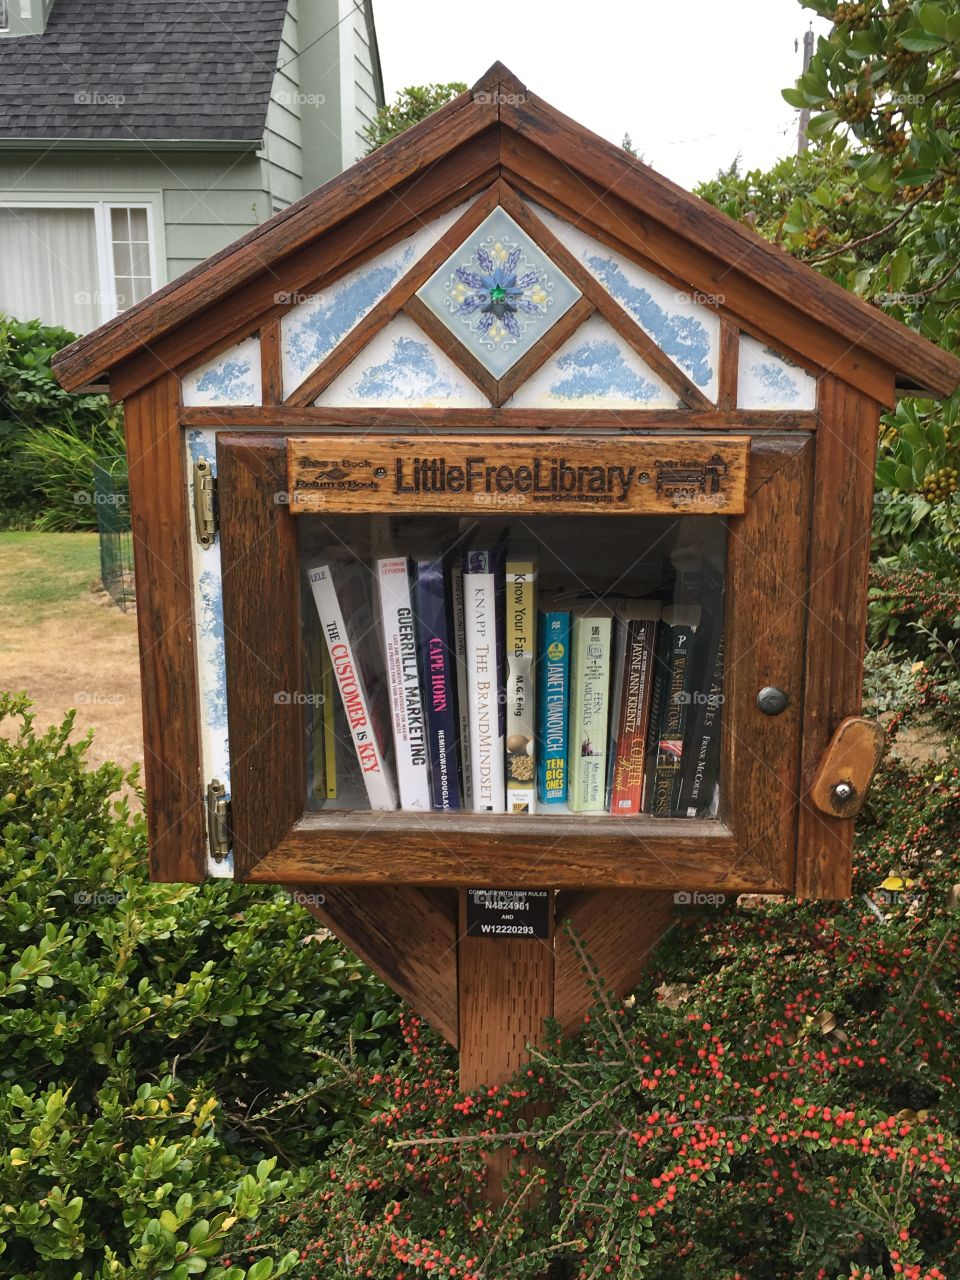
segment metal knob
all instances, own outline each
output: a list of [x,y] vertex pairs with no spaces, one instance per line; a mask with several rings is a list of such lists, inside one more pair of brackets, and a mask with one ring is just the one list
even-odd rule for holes
[[833,786],[832,791],[832,798],[839,804],[845,804],[851,800],[856,794],[856,789],[852,783],[848,781],[840,781]]
[[770,716],[775,716],[780,714],[787,708],[789,701],[788,695],[782,690],[773,686],[766,686],[759,691],[756,701],[758,707],[763,714]]

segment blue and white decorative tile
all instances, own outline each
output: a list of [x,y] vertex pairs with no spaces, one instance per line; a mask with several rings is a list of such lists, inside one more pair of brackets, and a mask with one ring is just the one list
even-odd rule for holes
[[496,379],[508,371],[582,295],[502,207],[493,210],[470,237],[461,245],[418,291],[418,297],[434,312]]
[[[205,784],[215,778],[223,782],[230,794],[230,773],[221,561],[219,537],[206,551],[200,547],[190,528],[194,590],[194,631],[199,700],[202,774]],[[186,432],[186,445],[189,475],[190,465],[204,457],[216,472],[216,431],[191,429]],[[208,858],[207,872],[212,877],[229,878],[233,875],[232,855],[220,862]]]
[[633,409],[678,408],[678,397],[601,316],[592,315],[544,365],[530,376],[504,406],[508,408]]
[[719,352],[719,316],[690,293],[677,289],[546,209],[534,205],[537,213],[557,237],[607,290],[617,302],[710,400],[716,402]]
[[415,233],[329,285],[323,292],[305,297],[282,316],[281,323],[281,351],[284,397],[288,397],[389,290],[462,214],[467,206],[462,205],[423,226]]
[[816,408],[817,382],[815,377],[779,353],[746,334],[740,334],[737,406],[744,409],[780,409],[811,410]]
[[261,367],[259,338],[255,336],[244,339],[203,366],[193,370],[182,378],[182,401],[185,406],[261,405]]
[[479,390],[408,316],[399,315],[374,337],[360,353],[314,402],[317,406],[460,407],[489,407],[489,401]]

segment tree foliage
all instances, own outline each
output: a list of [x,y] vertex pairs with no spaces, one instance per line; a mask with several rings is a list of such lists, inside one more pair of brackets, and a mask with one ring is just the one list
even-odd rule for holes
[[409,86],[398,93],[393,103],[381,107],[374,120],[363,132],[369,153],[408,128],[424,119],[467,88],[464,82],[437,83],[420,86]]
[[[810,109],[810,148],[804,155],[783,160],[767,172],[722,175],[700,188],[700,194],[847,288],[951,351],[960,351],[960,14],[951,0],[868,0],[857,4],[802,0],[805,6],[834,21],[829,36],[820,39],[807,72],[783,96],[793,106]],[[955,558],[960,519],[957,483],[960,465],[960,392],[942,403],[921,399],[904,400],[884,421],[877,475],[882,501],[877,505],[880,546],[911,561]]]

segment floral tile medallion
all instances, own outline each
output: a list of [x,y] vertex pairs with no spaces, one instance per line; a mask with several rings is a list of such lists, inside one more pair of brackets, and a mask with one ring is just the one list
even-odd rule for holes
[[418,297],[440,318],[493,377],[500,378],[526,353],[581,296],[579,291],[528,236],[504,209],[497,207],[418,291]]

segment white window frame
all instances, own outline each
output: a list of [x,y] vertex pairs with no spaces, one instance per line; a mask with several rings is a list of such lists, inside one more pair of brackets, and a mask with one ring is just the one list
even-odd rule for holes
[[158,267],[161,257],[156,228],[162,227],[162,219],[156,217],[159,195],[151,199],[140,192],[128,199],[116,196],[110,200],[84,199],[72,200],[50,199],[39,193],[35,196],[24,196],[15,200],[8,199],[0,200],[0,208],[31,210],[36,209],[85,209],[93,211],[97,262],[99,324],[111,320],[118,314],[116,278],[111,225],[111,212],[115,209],[141,209],[146,210],[151,292],[161,285]]

